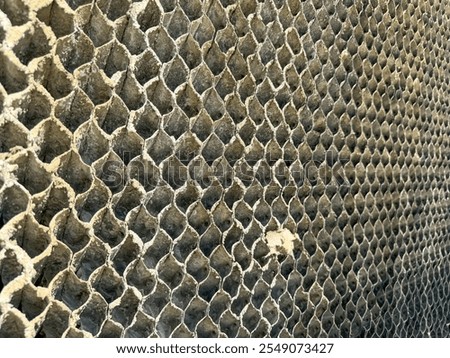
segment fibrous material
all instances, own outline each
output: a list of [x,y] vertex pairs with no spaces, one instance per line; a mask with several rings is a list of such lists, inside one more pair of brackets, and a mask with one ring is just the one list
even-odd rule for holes
[[0,337],[448,337],[450,304],[450,167],[449,126],[450,72],[450,7],[447,1],[401,0],[192,0],[0,0]]

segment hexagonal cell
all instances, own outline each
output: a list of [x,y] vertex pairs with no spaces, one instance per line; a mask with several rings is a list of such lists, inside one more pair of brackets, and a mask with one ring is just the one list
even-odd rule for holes
[[145,35],[139,28],[139,24],[131,17],[125,16],[117,20],[116,25],[116,37],[118,41],[125,45],[129,52],[133,55],[138,55],[147,49],[147,45]]
[[53,297],[58,300],[64,303],[69,309],[74,310],[78,308],[84,304],[88,299],[90,295],[89,288],[86,282],[82,281],[75,276],[75,274],[70,271],[66,271],[60,275],[53,280],[52,287]]
[[94,164],[94,168],[96,177],[103,181],[104,184],[110,189],[113,194],[117,193],[123,190],[126,179],[126,168],[124,164],[118,155],[111,151],[101,158]]
[[40,88],[34,86],[27,90],[25,95],[13,100],[12,105],[16,108],[20,108],[20,111],[18,113],[18,120],[24,124],[28,129],[31,129],[44,119],[50,117],[51,107],[51,97],[44,91]]
[[108,255],[108,250],[102,242],[98,239],[94,237],[89,243],[83,250],[75,255],[73,261],[73,266],[75,274],[82,280],[87,280],[94,271],[105,263]]
[[39,64],[36,70],[33,75],[36,82],[42,85],[50,94],[54,99],[59,99],[68,95],[72,90],[72,84],[70,76],[67,73],[61,66],[61,65],[49,56],[45,56]]
[[103,14],[95,3],[93,6],[83,7],[77,12],[78,16],[77,15],[78,24],[89,37],[93,43],[95,47],[99,47],[110,41],[113,37],[113,28],[107,19]]
[[116,94],[120,97],[127,106],[129,110],[136,110],[143,106],[145,102],[145,96],[138,82],[131,71],[125,71],[121,76],[116,86],[115,90]]
[[97,337],[100,338],[118,338],[122,337],[123,333],[123,329],[120,325],[120,324],[113,322],[115,321],[107,320],[103,325],[100,332]]
[[20,258],[17,257],[17,253],[11,249],[2,250],[0,258],[0,289],[1,289],[16,278],[20,276],[24,271],[24,266],[19,262]]
[[0,125],[0,152],[8,152],[15,147],[21,147],[26,148],[28,140],[28,135],[25,130],[16,123],[17,122],[5,120]]
[[190,302],[189,307],[185,308],[184,323],[191,331],[195,331],[195,328],[198,322],[205,317],[207,309],[207,303],[200,299],[196,297]]
[[103,241],[108,244],[112,247],[116,246],[125,238],[126,234],[126,228],[124,224],[115,217],[113,212],[109,207],[105,207],[98,212],[93,220],[93,226],[95,235]]
[[43,338],[60,338],[67,329],[69,324],[70,311],[61,303],[54,301],[50,305],[43,322],[36,334],[36,337]]
[[106,302],[111,303],[122,295],[124,291],[124,284],[121,278],[114,269],[107,266],[105,266],[96,271],[90,280],[93,288],[99,293],[101,294]]
[[149,49],[139,56],[135,63],[134,73],[135,77],[140,84],[143,85],[149,81],[159,75],[161,65],[155,53]]
[[130,0],[98,0],[97,5],[100,9],[109,19],[113,21],[124,15],[128,12],[130,5]]
[[115,133],[112,140],[112,148],[118,155],[126,166],[134,158],[138,157],[142,153],[144,142],[140,136],[124,128],[122,128]]
[[45,163],[49,163],[56,157],[69,150],[71,143],[72,134],[57,121],[53,119],[49,119],[39,124],[33,131],[33,134],[36,138],[36,142],[38,146],[36,151],[39,159]]
[[120,246],[114,254],[112,259],[114,267],[119,274],[123,275],[126,269],[131,262],[138,257],[142,250],[142,246],[141,242],[132,235],[129,235]]
[[147,248],[143,255],[144,262],[147,267],[153,269],[157,266],[161,259],[169,253],[171,246],[171,240],[163,231],[159,231],[151,243]]
[[26,31],[18,41],[13,48],[15,54],[24,65],[28,65],[29,62],[35,58],[43,56],[50,52],[51,46],[50,40],[42,27],[37,23]]
[[97,66],[104,71],[107,76],[111,78],[114,74],[120,71],[124,71],[128,68],[130,61],[128,57],[128,53],[125,46],[121,44],[116,40],[113,40],[102,46],[98,48],[95,57]]
[[91,61],[94,56],[94,47],[89,37],[80,30],[77,30],[69,36],[64,38],[58,39],[56,46],[56,52],[66,70],[72,73],[79,67]]
[[128,121],[129,113],[125,105],[121,99],[117,96],[113,95],[110,100],[106,103],[100,106],[96,107],[95,112],[95,117],[97,121],[99,127],[104,130],[108,134],[112,134],[116,129],[120,127],[125,126]]
[[29,12],[30,10],[28,6],[25,2],[21,0],[17,1],[13,0],[5,0],[0,3],[0,9],[3,13],[7,15],[8,18],[13,26],[19,26],[24,24],[29,21]]
[[12,228],[9,239],[16,242],[18,246],[22,248],[31,258],[33,258],[43,253],[49,246],[51,242],[51,239],[48,232],[44,227],[40,226],[36,220],[31,215],[24,215]]
[[79,251],[85,247],[90,241],[89,228],[84,225],[78,219],[75,212],[69,209],[65,209],[56,215],[51,229],[57,239],[62,242],[66,245],[75,253]]
[[54,182],[46,191],[33,197],[32,201],[33,205],[33,213],[37,221],[42,225],[48,226],[53,217],[60,211],[67,207],[69,207],[71,202],[71,194],[67,187],[62,185],[60,183]]
[[95,214],[97,212],[102,208],[104,208],[108,202],[111,194],[107,188],[102,182],[97,179],[95,179],[93,184],[91,188],[86,192],[78,196],[75,203],[75,208],[77,212],[80,219],[85,222],[89,222]]
[[180,284],[182,280],[184,275],[183,268],[178,262],[172,255],[169,255],[164,258],[160,260],[160,261],[157,265],[158,278],[165,282],[172,290]]
[[155,318],[158,316],[163,309],[169,302],[169,295],[170,290],[165,284],[158,281],[156,286],[152,293],[148,295],[144,302],[142,306],[145,313]]
[[127,289],[122,296],[118,305],[115,305],[111,313],[111,318],[115,321],[120,323],[124,327],[128,327],[133,321],[135,315],[138,309],[140,302],[140,298],[135,294],[133,289]]
[[106,318],[108,306],[104,299],[98,294],[94,293],[90,298],[83,308],[80,314],[78,319],[77,326],[83,330],[87,331],[94,335],[98,334],[102,325]]
[[174,102],[173,95],[169,89],[168,89],[163,81],[159,79],[153,79],[148,85],[146,89],[147,98],[151,103],[159,112],[162,115],[169,113],[173,110],[174,106]]
[[5,188],[0,192],[0,207],[1,211],[0,218],[0,228],[17,215],[27,210],[29,199],[28,195],[21,186],[16,184]]
[[156,284],[156,276],[154,272],[147,269],[142,259],[139,259],[132,263],[126,273],[126,278],[127,284],[133,286],[139,290],[142,295],[148,295],[154,288]]
[[69,265],[72,255],[69,249],[64,245],[57,242],[52,248],[50,254],[43,260],[42,264],[40,263],[35,276],[33,278],[33,282],[35,286],[49,287],[49,285],[56,275],[65,270]]
[[87,95],[80,88],[76,88],[70,95],[56,102],[55,110],[54,111],[55,115],[70,131],[74,132],[78,128],[85,122],[89,120],[91,114],[94,106]]
[[26,319],[22,316],[18,310],[10,310],[1,317],[0,322],[1,322],[0,327],[0,338],[22,338],[26,337],[25,333],[27,324],[26,323]]
[[79,87],[85,92],[94,104],[97,105],[107,102],[111,98],[112,94],[112,90],[110,82],[106,76],[99,69],[96,65],[91,63],[81,67],[76,73],[76,78],[78,82]]
[[46,24],[46,25],[51,27],[54,33],[58,37],[62,37],[68,35],[73,32],[74,28],[74,20],[72,14],[65,9],[58,1],[54,0],[50,4],[38,10],[37,15],[38,19]]
[[155,321],[140,311],[136,315],[134,323],[130,326],[129,326],[125,332],[124,337],[129,338],[147,338],[154,333],[155,325]]

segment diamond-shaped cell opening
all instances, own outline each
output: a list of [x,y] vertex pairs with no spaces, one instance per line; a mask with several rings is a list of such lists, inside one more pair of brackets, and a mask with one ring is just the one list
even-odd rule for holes
[[156,217],[163,211],[163,209],[167,207],[173,203],[173,193],[171,189],[167,186],[161,186],[152,192],[149,196],[146,206],[147,209],[150,214]]
[[174,100],[173,95],[165,85],[163,81],[158,79],[151,82],[148,86],[146,90],[147,95],[147,99],[155,106],[161,115],[163,115],[172,112],[174,105]]
[[131,71],[125,71],[121,76],[115,88],[116,94],[121,98],[128,108],[130,110],[136,110],[143,106],[145,102],[145,96],[138,82]]
[[125,46],[114,40],[97,49],[97,52],[95,58],[97,66],[104,71],[107,76],[111,78],[115,74],[120,71],[125,71],[128,67],[130,61],[128,57],[128,53]]
[[53,297],[58,300],[64,303],[68,307],[72,310],[76,309],[83,305],[88,299],[90,295],[88,286],[86,282],[80,280],[75,274],[70,271],[66,271],[56,278],[52,285]]
[[143,261],[139,259],[132,263],[127,271],[126,276],[126,280],[127,284],[132,286],[139,290],[142,295],[148,295],[155,288],[156,282],[156,277],[154,271],[148,270]]
[[177,189],[183,186],[186,182],[188,177],[187,168],[175,157],[171,157],[163,163],[162,168],[162,179],[170,185],[173,189]]
[[38,19],[47,25],[51,27],[53,32],[58,38],[71,34],[74,30],[74,20],[72,15],[55,0],[53,0],[50,4],[38,10],[37,15]]
[[2,323],[0,327],[0,338],[24,338],[26,330],[26,320],[21,316],[19,311],[15,310],[11,310],[7,312],[2,316]]
[[212,321],[210,317],[207,316],[204,318],[197,324],[196,329],[197,337],[200,338],[217,338],[219,335],[219,329],[217,325]]
[[62,242],[70,248],[72,252],[76,253],[84,248],[90,241],[89,228],[87,227],[81,222],[78,219],[75,212],[69,209],[65,209],[59,213],[55,217],[54,223],[51,228],[52,231],[57,239]]
[[5,0],[0,3],[0,9],[3,13],[7,15],[8,18],[13,26],[19,26],[24,24],[29,21],[29,14],[30,10],[27,4],[22,0]]
[[127,169],[128,177],[131,179],[137,180],[147,192],[155,189],[159,182],[159,169],[150,161],[140,156],[134,159],[128,164]]
[[135,236],[129,235],[120,246],[116,253],[114,255],[113,261],[113,265],[116,271],[122,276],[125,270],[128,266],[135,258],[139,256],[139,254],[142,250],[142,245],[139,240],[135,239]]
[[71,201],[71,194],[66,186],[59,184],[54,183],[44,192],[33,197],[32,201],[33,205],[33,213],[37,221],[42,225],[48,226],[53,217],[60,211],[69,206]]
[[121,42],[127,49],[132,55],[138,55],[145,51],[147,47],[145,38],[145,34],[139,29],[139,26],[133,18],[127,16],[121,18],[117,20],[116,25],[116,36],[117,40]]
[[242,280],[242,273],[237,266],[238,265],[234,265],[230,273],[223,281],[223,290],[233,298],[237,295],[240,287],[240,283]]
[[207,308],[208,306],[206,302],[196,296],[189,304],[187,308],[185,309],[184,320],[185,325],[187,326],[189,330],[194,331],[196,326],[201,319],[205,317],[205,312],[207,312]]
[[185,219],[178,209],[173,206],[164,211],[161,217],[160,224],[162,229],[164,229],[167,234],[174,239],[181,235],[185,227]]
[[97,5],[102,12],[111,20],[114,21],[119,18],[125,15],[128,11],[130,7],[130,0],[97,0]]
[[189,276],[184,276],[183,280],[174,290],[172,296],[172,302],[178,307],[183,310],[185,309],[191,300],[195,297],[196,289],[196,282]]
[[139,56],[135,64],[134,70],[134,74],[136,79],[141,85],[145,85],[149,81],[159,75],[161,65],[157,57],[154,52],[149,49]]
[[111,98],[112,94],[112,89],[107,77],[103,73],[95,64],[87,64],[81,68],[80,68],[76,75],[79,87],[84,91],[95,105],[98,105],[107,102]]
[[157,26],[160,24],[162,15],[161,10],[157,2],[153,0],[149,0],[146,5],[146,6],[137,16],[137,21],[142,31],[146,32],[149,28]]
[[112,139],[112,145],[113,149],[126,165],[133,159],[139,156],[142,152],[144,142],[140,136],[124,128],[117,130]]
[[113,308],[111,312],[111,318],[115,321],[120,323],[124,327],[128,327],[132,322],[138,309],[140,302],[139,298],[132,289],[127,289],[122,296],[118,305]]
[[108,255],[108,251],[104,244],[99,240],[94,237],[89,243],[83,250],[76,254],[73,260],[73,266],[75,274],[82,280],[88,280],[90,276],[96,269],[105,264]]
[[64,67],[67,71],[72,73],[76,69],[92,60],[94,56],[94,47],[88,36],[81,31],[77,30],[69,36],[58,39],[56,46],[56,53],[59,57]]
[[124,221],[128,213],[133,209],[141,205],[143,201],[144,196],[144,192],[136,181],[131,181],[123,190],[122,192],[117,194],[113,200],[113,207],[114,213],[117,218]]
[[24,266],[19,262],[20,258],[17,257],[17,253],[11,249],[7,249],[2,252],[2,255],[0,261],[0,290],[10,282],[21,275],[24,271]]
[[161,118],[158,112],[158,110],[148,103],[143,107],[132,117],[132,121],[137,132],[142,138],[147,139],[151,137],[159,128],[159,123],[160,125]]
[[106,302],[111,303],[122,295],[124,291],[124,284],[121,278],[113,268],[106,266],[97,271],[91,280],[93,288],[103,297]]
[[172,255],[168,255],[159,262],[157,266],[158,278],[165,282],[168,286],[172,290],[180,284],[182,280],[184,275],[183,268],[179,263]]
[[34,73],[34,77],[35,81],[43,86],[50,94],[54,99],[59,99],[69,95],[73,88],[71,78],[64,69],[61,65],[54,60],[47,56],[39,62],[37,69]]
[[177,6],[175,10],[168,21],[167,25],[167,30],[170,36],[175,40],[187,32],[190,24],[188,19],[181,8]]
[[196,234],[191,228],[187,228],[184,232],[174,243],[173,253],[176,258],[182,263],[186,262],[187,257],[194,251],[197,246],[197,241],[198,239]]
[[159,164],[173,153],[173,147],[174,147],[172,139],[162,130],[159,130],[152,138],[148,139],[146,145],[148,153],[155,163]]
[[8,152],[12,149],[16,147],[20,147],[25,148],[27,147],[28,135],[24,129],[15,122],[6,120],[0,124],[0,152]]
[[27,87],[28,79],[26,74],[18,65],[13,62],[11,57],[4,53],[4,51],[0,51],[0,82],[8,94],[15,93],[23,90]]
[[171,61],[175,54],[176,50],[176,45],[170,37],[165,28],[158,26],[158,27],[149,31],[147,35],[149,45],[153,50],[156,54],[161,62],[164,63]]
[[27,210],[29,198],[27,194],[21,186],[17,185],[10,186],[4,189],[0,194],[0,210],[0,228],[17,215]]
[[110,320],[106,320],[101,329],[101,330],[97,336],[99,338],[118,338],[122,337],[123,333],[123,329],[120,324]]
[[201,64],[201,51],[198,44],[190,34],[181,37],[177,42],[179,44],[179,48],[178,52],[181,57],[188,68],[192,70]]
[[94,293],[90,298],[83,308],[79,316],[76,326],[81,329],[91,333],[93,335],[98,334],[107,315],[108,306],[104,299],[99,295]]
[[198,249],[190,254],[186,260],[186,271],[199,283],[203,281],[208,275],[209,271],[208,264],[208,260],[202,252]]
[[77,197],[75,204],[75,208],[77,212],[79,219],[85,222],[89,222],[95,214],[97,212],[102,208],[104,208],[108,202],[111,195],[107,188],[103,183],[98,180],[95,180],[91,188],[86,192]]
[[62,156],[61,155],[58,167],[57,172],[60,177],[71,186],[74,191],[78,194],[85,192],[90,188],[93,181],[93,178],[90,169],[87,165],[82,162],[81,158],[77,152],[70,150]]
[[49,119],[41,123],[34,131],[37,138],[36,141],[38,145],[37,152],[38,158],[45,163],[50,163],[55,158],[70,149],[71,141],[71,133],[66,130],[59,122],[53,119]]
[[134,323],[128,327],[124,334],[124,338],[149,338],[153,334],[155,326],[155,321],[140,311],[138,311],[135,317]]
[[222,315],[220,318],[220,325],[219,325],[221,332],[223,332],[226,334],[228,338],[235,338],[238,333],[240,325],[240,322],[238,318],[232,313],[228,310],[226,310]]
[[68,327],[69,323],[70,311],[62,304],[57,301],[53,301],[48,309],[44,320],[41,326],[37,332],[35,337],[44,338],[57,338],[61,337]]
[[117,96],[113,95],[109,101],[103,105],[96,107],[95,112],[95,117],[100,128],[108,134],[112,134],[116,129],[126,125],[128,121],[129,113],[125,105],[121,99]]
[[51,104],[51,99],[46,92],[37,87],[31,87],[25,94],[25,95],[20,98],[15,99],[12,104],[15,108],[20,108],[20,110],[17,114],[17,119],[21,122],[29,129],[31,129],[44,119],[49,117],[50,115],[52,105]]
[[44,227],[40,226],[32,216],[26,215],[14,226],[14,230],[11,234],[10,239],[15,241],[31,258],[38,256],[44,252],[49,246],[52,241],[48,232]]
[[124,224],[117,219],[111,209],[106,207],[100,210],[96,215],[93,221],[94,232],[96,236],[100,238],[104,242],[108,244],[112,247],[116,246],[125,238],[126,232],[126,228]]
[[66,128],[73,132],[78,128],[84,123],[89,120],[91,114],[94,107],[88,96],[80,89],[76,88],[70,95],[56,102],[55,111],[55,116],[64,124]]
[[152,293],[148,295],[144,301],[142,306],[145,313],[155,318],[159,315],[162,310],[168,303],[170,299],[170,290],[165,284],[160,281],[158,281],[156,286]]
[[192,71],[190,76],[193,87],[197,93],[201,95],[205,91],[213,86],[215,81],[214,76],[206,64],[202,63],[196,68]]
[[158,321],[157,319],[156,330],[157,334],[162,338],[169,338],[177,326],[178,326],[182,323],[183,319],[183,312],[171,304],[168,304],[161,312]]
[[71,251],[64,245],[57,242],[52,248],[50,254],[43,259],[38,268],[36,274],[33,278],[33,282],[35,286],[48,287],[51,282],[56,275],[68,268],[70,261],[72,257]]
[[84,7],[80,9],[77,13],[77,17],[79,25],[88,36],[91,40],[95,47],[99,47],[112,40],[113,36],[113,28],[107,19],[102,13],[99,9],[94,2],[93,6]]
[[43,56],[50,52],[51,47],[50,44],[50,40],[40,25],[36,24],[31,28],[24,33],[13,48],[13,50],[18,59],[25,65],[28,65],[29,62],[35,58]]
[[162,258],[168,254],[170,250],[172,245],[172,241],[163,231],[159,231],[155,236],[151,243],[147,248],[143,255],[143,259],[146,266],[151,269],[155,269]]
[[113,194],[120,192],[123,188],[125,184],[125,177],[126,179],[125,167],[122,161],[118,155],[111,151],[106,155],[104,156],[94,164],[94,168],[96,176],[110,189]]

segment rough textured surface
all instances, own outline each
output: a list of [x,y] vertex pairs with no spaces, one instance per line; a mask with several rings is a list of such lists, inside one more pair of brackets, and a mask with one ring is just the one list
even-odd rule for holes
[[0,0],[0,336],[5,337],[169,337],[264,337],[348,337],[449,337],[449,282],[450,194],[449,182],[450,7],[447,1],[401,0],[264,0],[163,0],[42,0]]

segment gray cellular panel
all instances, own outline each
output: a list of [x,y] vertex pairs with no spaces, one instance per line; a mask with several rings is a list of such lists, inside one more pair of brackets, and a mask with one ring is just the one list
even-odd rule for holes
[[0,337],[449,337],[450,317],[450,161],[450,8],[447,1],[403,0],[241,0],[141,0],[43,0],[0,0]]

